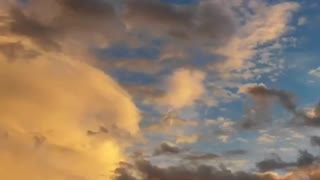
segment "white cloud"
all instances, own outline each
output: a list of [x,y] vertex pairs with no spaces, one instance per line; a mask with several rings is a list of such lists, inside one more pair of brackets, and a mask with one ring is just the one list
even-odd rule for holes
[[176,143],[179,144],[191,144],[197,142],[197,141],[199,138],[200,137],[196,134],[191,134],[193,135],[185,136],[177,136],[176,139]]
[[200,99],[204,95],[205,91],[204,81],[206,76],[204,72],[196,70],[192,70],[186,69],[181,68],[176,70],[172,75],[167,78],[166,83],[166,92],[164,96],[159,98],[157,102],[161,105],[167,106],[175,109],[179,109],[190,106],[194,105],[196,101]]
[[275,137],[271,135],[267,134],[265,134],[261,135],[261,136],[257,138],[257,142],[261,144],[271,144],[275,142]]
[[309,73],[309,74],[314,76],[320,78],[320,67],[318,67],[318,68],[310,70]]
[[249,15],[246,17],[244,25],[241,25],[239,30],[236,36],[228,43],[222,47],[213,49],[213,53],[214,52],[226,57],[226,61],[217,69],[223,72],[230,70],[240,69],[244,67],[245,63],[255,57],[258,53],[257,48],[258,46],[263,45],[267,43],[276,43],[277,40],[287,32],[289,28],[288,24],[292,13],[299,8],[299,4],[292,2],[285,2],[272,5],[268,5],[261,2],[249,1],[255,3],[251,3],[251,7],[247,7],[255,13],[253,15]]

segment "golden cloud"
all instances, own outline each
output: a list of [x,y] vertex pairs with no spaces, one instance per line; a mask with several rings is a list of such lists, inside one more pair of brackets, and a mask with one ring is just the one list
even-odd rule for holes
[[[130,96],[111,78],[103,72],[89,65],[63,53],[53,52],[46,52],[39,50],[39,54],[31,59],[27,59],[23,56],[9,56],[0,50],[0,138],[1,142],[0,155],[1,162],[0,179],[32,179],[36,180],[51,179],[109,179],[119,162],[125,158],[122,152],[124,147],[118,141],[117,132],[108,134],[102,138],[87,135],[90,130],[96,130],[102,127],[107,131],[116,129],[119,133],[124,132],[131,135],[138,134],[140,115]],[[1,44],[7,44],[11,42],[19,42],[19,37],[0,37]],[[22,39],[23,46],[28,45]],[[16,59],[7,59],[11,57]]]

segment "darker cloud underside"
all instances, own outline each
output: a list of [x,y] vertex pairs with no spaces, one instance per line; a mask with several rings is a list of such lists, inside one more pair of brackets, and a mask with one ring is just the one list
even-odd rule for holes
[[79,14],[79,15],[88,16],[103,17],[105,18],[112,17],[115,15],[115,11],[112,5],[106,1],[104,0],[58,0],[59,3],[63,6],[67,8],[68,10],[73,11]]
[[[130,24],[136,25],[140,28],[144,28],[152,32],[162,31],[159,33],[164,33],[179,39],[192,39],[199,38],[203,40],[208,37],[211,40],[221,41],[227,39],[233,33],[235,29],[232,15],[227,12],[220,4],[210,3],[200,3],[196,6],[179,6],[154,0],[129,0],[127,5],[126,18]],[[156,28],[152,28],[154,25]]]
[[[173,167],[161,168],[157,166],[153,165],[149,161],[145,160],[137,160],[134,165],[130,164],[123,163],[121,167],[116,170],[116,179],[119,180],[180,180],[270,180],[272,179],[270,175],[264,175],[262,176],[244,172],[236,172],[234,173],[222,166],[218,168],[211,166],[203,165],[192,167],[186,165],[182,165]],[[135,170],[141,173],[142,177],[137,178],[133,176],[130,172],[130,170]]]
[[319,157],[313,155],[308,152],[309,151],[304,150],[303,151],[299,151],[299,155],[296,161],[297,162],[286,162],[281,159],[277,154],[274,154],[272,158],[266,159],[262,161],[256,163],[257,168],[261,171],[264,172],[277,170],[290,168],[299,167],[304,167],[309,166],[318,161],[319,159]]
[[[26,9],[19,6],[12,6],[11,14],[12,22],[10,25],[11,32],[28,37],[41,47],[58,50],[62,42],[66,37],[75,40],[84,38],[88,38],[94,34],[99,35],[108,39],[120,39],[129,35],[125,27],[129,25],[131,31],[140,32],[138,31],[147,32],[153,35],[172,37],[176,39],[209,41],[217,44],[228,39],[235,29],[232,16],[219,4],[209,3],[204,3],[188,5],[176,5],[159,1],[151,0],[129,0],[120,2],[100,0],[32,0],[25,5]],[[46,16],[54,17],[43,22],[40,17],[39,11],[46,12]],[[115,4],[118,4],[116,9]]]
[[17,59],[31,59],[39,55],[39,53],[33,50],[28,49],[21,44],[22,43],[17,42],[15,43],[6,43],[0,44],[0,52],[6,57],[9,62],[13,61]]
[[314,146],[319,146],[320,148],[320,137],[318,136],[312,136],[310,139],[311,145]]
[[272,89],[266,88],[267,87],[260,85],[256,85],[258,86],[249,87],[247,90],[248,93],[254,96],[258,96],[266,97],[277,98],[284,107],[288,110],[294,112],[296,109],[296,105],[294,101],[293,95],[285,91],[280,90],[276,89]]
[[55,37],[59,34],[58,29],[44,25],[25,15],[20,9],[14,8],[10,11],[11,16],[13,20],[10,25],[10,28],[11,32],[28,37],[34,41],[36,43],[48,49],[58,49],[59,45],[54,41]]
[[154,155],[162,155],[167,154],[165,155],[175,154],[179,154],[182,150],[178,147],[174,145],[164,142],[162,143],[161,143],[159,147],[154,151]]
[[[135,158],[134,163],[128,163],[122,162],[119,167],[115,171],[115,179],[118,180],[187,180],[258,180],[289,180],[296,176],[291,176],[280,178],[269,172],[277,170],[292,169],[304,170],[304,176],[313,179],[320,179],[319,174],[317,173],[319,157],[312,154],[305,150],[301,150],[297,159],[295,162],[284,162],[276,153],[270,158],[256,163],[256,167],[263,173],[246,172],[242,171],[237,172],[233,172],[228,169],[222,164],[218,167],[196,163],[189,163],[187,164],[182,162],[174,166],[164,167],[160,167],[153,164],[148,160],[144,159],[140,156]],[[162,143],[159,148],[163,154],[167,153],[178,156],[182,151],[177,147],[166,143]],[[220,156],[208,153],[200,156],[193,155],[196,159],[207,160],[211,158],[216,158]],[[222,154],[244,154],[248,151],[240,150],[236,150],[232,151],[228,151]],[[311,143],[316,140],[317,142],[318,137],[311,137]],[[138,173],[139,177],[134,176]],[[191,155],[189,159],[193,160]]]

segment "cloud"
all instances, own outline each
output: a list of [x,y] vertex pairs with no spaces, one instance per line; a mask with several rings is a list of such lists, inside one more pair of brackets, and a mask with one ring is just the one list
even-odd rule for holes
[[59,48],[59,44],[55,41],[55,36],[56,38],[59,34],[59,33],[56,29],[46,26],[27,16],[19,9],[11,9],[10,13],[13,20],[10,24],[10,28],[11,32],[12,32],[19,35],[25,36],[31,39],[41,47],[43,47],[47,49],[57,49]]
[[[139,113],[128,94],[114,81],[104,73],[84,63],[75,61],[64,55],[52,54],[45,54],[29,62],[18,59],[12,64],[0,58],[0,79],[1,83],[0,96],[2,100],[0,104],[1,124],[0,131],[8,135],[3,140],[1,152],[2,165],[0,179],[19,179],[23,178],[38,179],[45,179],[47,175],[57,178],[65,178],[72,179],[71,177],[93,178],[102,174],[110,175],[109,172],[113,170],[118,162],[124,159],[121,147],[117,140],[117,136],[108,135],[105,139],[98,139],[88,136],[87,131],[102,126],[109,128],[116,126],[120,134],[123,131],[133,135],[139,131]],[[12,168],[17,169],[17,161],[22,169],[19,173],[12,173]],[[35,143],[39,148],[33,147]]]
[[36,51],[31,49],[27,49],[25,46],[18,42],[9,42],[1,44],[0,45],[0,50],[3,56],[9,61],[13,61],[17,59],[24,59],[29,60],[39,55],[39,52]]
[[287,92],[281,90],[273,89],[268,89],[266,86],[262,85],[258,85],[254,86],[250,86],[244,89],[243,91],[251,95],[255,98],[276,98],[285,108],[291,112],[295,112],[296,110],[296,105],[293,98],[293,95]]
[[314,156],[307,151],[305,150],[300,150],[299,153],[299,155],[296,161],[297,162],[286,162],[281,159],[277,154],[273,154],[273,156],[272,157],[261,161],[257,163],[256,164],[257,168],[262,172],[284,169],[297,167],[302,168],[312,166],[314,162],[315,162],[320,158],[315,156]]
[[[288,111],[293,114],[295,119],[303,119],[305,125],[310,119],[306,114],[306,113],[298,109],[296,104],[294,95],[291,93],[283,90],[267,88],[264,84],[249,84],[243,86],[239,88],[239,92],[249,94],[252,98],[254,103],[254,107],[248,109],[246,117],[241,126],[246,129],[261,127],[263,125],[273,122],[271,108],[273,102],[277,102],[281,105]],[[296,121],[291,123],[297,123]]]
[[314,108],[308,109],[307,108],[306,114],[308,117],[313,118],[315,119],[320,117],[320,103],[318,103]]
[[259,52],[257,47],[258,47],[267,43],[272,43],[277,40],[287,32],[289,28],[288,24],[290,20],[291,14],[299,8],[299,4],[292,2],[284,2],[271,5],[268,5],[261,1],[251,1],[247,6],[241,5],[245,10],[245,12],[252,11],[252,15],[248,14],[244,14],[245,19],[244,23],[239,28],[235,36],[224,46],[217,48],[213,48],[213,52],[225,57],[226,60],[219,65],[214,67],[222,72],[231,70],[240,69],[244,68],[247,61],[252,60]]
[[241,171],[237,172],[233,172],[224,167],[223,165],[218,168],[213,166],[205,165],[183,165],[167,167],[159,167],[153,164],[149,160],[140,159],[142,160],[137,160],[134,164],[122,163],[120,167],[116,171],[116,175],[115,179],[120,180],[147,180],[151,179],[166,180],[196,180],[200,179],[217,180],[215,179],[224,180],[282,180],[303,179],[301,178],[310,179],[316,179],[320,177],[320,174],[317,166],[311,166],[294,170],[287,173],[282,176],[272,172],[260,173],[250,173]]
[[171,155],[178,154],[181,152],[181,149],[173,144],[172,143],[164,142],[162,143],[161,143],[159,147],[155,150],[153,154],[156,156],[161,155],[168,155],[173,154]]
[[192,127],[196,127],[198,124],[198,122],[194,120],[188,120],[177,117],[174,113],[170,112],[166,114],[165,114],[159,122],[152,123],[146,126],[144,130],[146,132],[154,133],[156,132],[160,132],[168,134],[173,133],[171,132],[176,133],[174,130],[181,128]]
[[138,29],[144,31],[148,30],[152,34],[164,34],[178,39],[195,40],[204,40],[208,39],[218,41],[222,41],[228,38],[234,31],[234,25],[232,15],[222,4],[211,2],[201,2],[194,7],[173,5],[156,0],[149,1],[145,0],[129,0],[126,9],[125,20],[127,26],[131,29]]
[[268,144],[276,142],[275,141],[275,137],[267,134],[265,134],[261,135],[261,136],[257,138],[257,142],[263,144]]
[[[259,116],[254,116],[254,118],[249,118],[245,120],[241,125],[245,128],[249,128],[256,127],[257,124],[261,123],[261,119],[257,121],[257,117],[265,117],[269,118],[264,122],[270,122],[271,118],[272,117],[268,117],[269,111],[268,113],[268,108],[273,101],[276,100],[287,110],[294,115],[294,117],[291,123],[302,126],[311,126],[316,127],[320,125],[319,110],[319,103],[313,108],[305,110],[301,110],[297,108],[298,106],[294,100],[294,97],[292,93],[285,91],[276,89],[272,89],[268,88],[263,84],[248,84],[250,85],[245,85],[239,88],[239,92],[244,93],[250,94],[255,102],[258,109],[255,107],[249,110],[249,115],[253,114],[257,114]],[[258,114],[256,110],[261,110]]]
[[318,68],[310,70],[308,73],[313,76],[318,77],[320,77],[320,67],[318,67]]
[[273,157],[268,159],[263,160],[257,163],[256,164],[256,165],[259,170],[263,172],[276,170],[283,169],[290,167],[295,166],[295,163],[288,163],[283,161],[277,154],[273,154]]
[[185,136],[177,136],[176,139],[176,143],[181,144],[190,144],[194,143],[198,141],[199,137],[197,134],[191,134],[193,135]]
[[[119,18],[116,14],[114,8],[110,2],[99,0],[88,1],[84,0],[77,1],[71,0],[31,0],[22,8],[18,3],[13,3],[9,6],[11,22],[8,24],[10,32],[27,38],[33,41],[40,48],[46,48],[46,50],[61,50],[62,47],[65,50],[81,52],[81,50],[88,50],[89,44],[93,46],[103,46],[112,39],[117,39],[119,34],[124,32]],[[68,46],[71,46],[79,48],[78,50],[73,49]]]
[[310,136],[310,141],[312,146],[320,146],[320,137],[318,136],[312,136],[311,138]]
[[220,156],[216,154],[210,153],[205,153],[197,154],[193,153],[193,154],[186,155],[184,158],[185,160],[196,161],[206,161],[213,160],[219,158],[220,158]]
[[244,155],[248,154],[248,151],[246,150],[241,149],[237,149],[235,150],[231,150],[223,152],[223,155],[227,157],[230,156],[235,156]]
[[91,16],[100,18],[99,17],[109,18],[114,16],[115,12],[115,11],[111,4],[106,1],[100,0],[86,1],[88,0],[60,0],[59,3],[63,5],[62,6],[69,10],[84,16],[86,17]]
[[205,91],[204,81],[206,76],[202,71],[186,69],[182,68],[176,70],[172,75],[167,78],[166,83],[166,92],[163,97],[158,98],[158,103],[161,105],[167,106],[174,109],[180,109],[186,107],[191,106],[204,95]]

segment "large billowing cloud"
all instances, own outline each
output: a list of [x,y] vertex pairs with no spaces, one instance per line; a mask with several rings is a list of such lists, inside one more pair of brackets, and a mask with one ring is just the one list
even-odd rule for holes
[[104,73],[84,63],[79,62],[61,54],[47,54],[29,61],[21,59],[11,63],[1,58],[0,63],[0,79],[1,83],[0,96],[2,100],[0,104],[1,124],[1,159],[1,179],[19,179],[23,178],[34,179],[45,179],[49,176],[55,179],[61,179],[84,178],[95,179],[102,175],[108,176],[119,160],[123,160],[122,149],[117,140],[117,133],[108,135],[102,139],[88,136],[87,131],[96,130],[102,127],[109,129],[118,128],[119,134],[123,131],[133,135],[138,132],[139,112],[126,92],[122,90],[120,86]]
[[[0,179],[110,179],[119,162],[125,159],[124,150],[128,138],[137,134],[139,130],[140,113],[128,94],[110,77],[100,70],[88,64],[91,56],[78,56],[64,48],[60,48],[68,43],[59,38],[65,34],[59,26],[58,30],[53,24],[43,24],[51,22],[43,16],[37,17],[46,19],[35,19],[36,10],[41,10],[33,4],[23,10],[17,7],[4,12],[6,21],[2,25],[4,32],[0,37],[1,48],[0,53],[0,111],[0,139],[1,143],[0,154],[1,164]],[[70,1],[67,7],[86,13],[97,13],[100,17],[99,9],[85,5],[84,7],[90,9],[82,9],[81,2],[74,7]],[[92,132],[103,131],[103,135],[92,136]],[[50,1],[43,1],[41,7]],[[74,32],[83,33],[79,30]],[[80,44],[84,47],[89,45]]]

